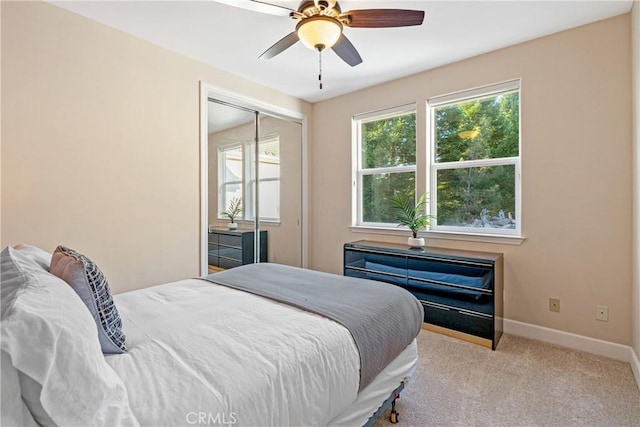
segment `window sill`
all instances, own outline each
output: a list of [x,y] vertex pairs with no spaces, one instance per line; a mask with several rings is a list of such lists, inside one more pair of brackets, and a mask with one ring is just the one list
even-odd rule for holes
[[[519,245],[526,239],[522,236],[485,234],[450,232],[445,232],[425,231],[419,233],[418,237],[423,237],[426,239],[437,239],[476,242],[496,244]],[[407,230],[383,227],[367,226],[349,226],[351,232],[399,236],[411,236]]]

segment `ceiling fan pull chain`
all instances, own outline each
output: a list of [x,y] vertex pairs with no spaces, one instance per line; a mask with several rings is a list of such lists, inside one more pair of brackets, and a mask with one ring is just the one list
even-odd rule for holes
[[320,49],[318,49],[319,55],[319,73],[318,77],[319,81],[319,87],[321,91],[323,89],[322,78],[322,50]]

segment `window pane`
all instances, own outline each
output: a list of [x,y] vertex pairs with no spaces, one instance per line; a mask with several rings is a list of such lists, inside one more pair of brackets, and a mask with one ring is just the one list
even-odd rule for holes
[[414,165],[416,161],[416,113],[405,114],[405,115],[362,123],[361,126],[362,168],[372,168]]
[[280,215],[280,181],[270,181],[264,182],[260,181],[260,195],[259,193],[260,200],[260,217],[268,219],[279,219]]
[[437,224],[441,226],[449,226],[487,228],[515,229],[517,218],[515,210],[515,165],[498,166],[437,170]]
[[[278,137],[264,142],[260,142],[259,149],[259,173],[260,179],[269,178],[280,178],[280,162],[279,141]],[[255,157],[254,148],[255,144],[251,143],[249,145],[250,157],[252,163]],[[253,168],[251,168],[251,179],[254,180],[253,172]]]
[[435,149],[435,162],[451,162],[469,160],[509,157],[515,157],[519,155],[519,92],[515,91],[438,107],[434,107],[436,140]]
[[362,177],[362,218],[364,222],[372,222],[397,223],[396,214],[387,199],[398,192],[415,192],[415,172],[404,172],[402,173],[393,173],[366,175]]
[[222,163],[223,165],[222,182],[238,181],[242,181],[242,147],[238,147],[221,151]]
[[[233,198],[238,198],[242,199],[243,195],[242,181],[243,177],[242,146],[239,145],[235,147],[220,149],[219,153],[221,164],[218,175],[218,182],[220,189],[220,193],[218,217],[220,217],[220,212],[225,211]],[[243,215],[241,214],[237,219],[241,219]]]
[[279,153],[260,153],[259,169],[259,173],[260,179],[267,178],[280,178],[280,162]]
[[[225,211],[229,206],[230,202],[233,198],[238,198],[242,199],[242,183],[236,183],[234,184],[223,184],[223,206],[221,207],[221,211]],[[242,219],[242,214],[238,217]],[[244,212],[244,205],[243,210]]]

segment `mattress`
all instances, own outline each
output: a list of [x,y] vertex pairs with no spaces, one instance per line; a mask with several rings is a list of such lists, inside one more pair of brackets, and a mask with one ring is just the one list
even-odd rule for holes
[[416,352],[415,342],[404,351],[368,386],[358,394],[359,372],[359,356],[352,338],[346,328],[326,318],[257,296],[196,279],[190,279],[118,295],[114,298],[122,319],[128,347],[128,353],[106,357],[107,362],[119,375],[127,387],[132,411],[142,425],[191,425],[198,420],[239,425],[346,425],[363,424],[399,383],[415,369]]
[[339,415],[329,422],[329,426],[338,427],[344,427],[363,426],[381,405],[402,382],[407,383],[415,371],[418,358],[417,341],[415,340],[402,352],[384,369],[376,377],[368,386],[359,392],[355,401]]
[[314,313],[335,321],[348,329],[359,351],[360,367],[360,390],[366,387],[380,371],[392,361],[419,333],[423,324],[424,314],[422,304],[407,290],[381,282],[370,281],[273,263],[259,263],[246,265],[210,275],[204,280],[257,295]]

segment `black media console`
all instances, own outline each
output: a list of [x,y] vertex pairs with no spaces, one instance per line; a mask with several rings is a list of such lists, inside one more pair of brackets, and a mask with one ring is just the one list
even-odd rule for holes
[[424,321],[428,324],[426,328],[467,339],[495,350],[503,330],[503,255],[498,253],[477,252],[434,248],[413,249],[406,245],[362,240],[344,244],[344,275],[387,282],[405,288],[417,297],[424,307]]

